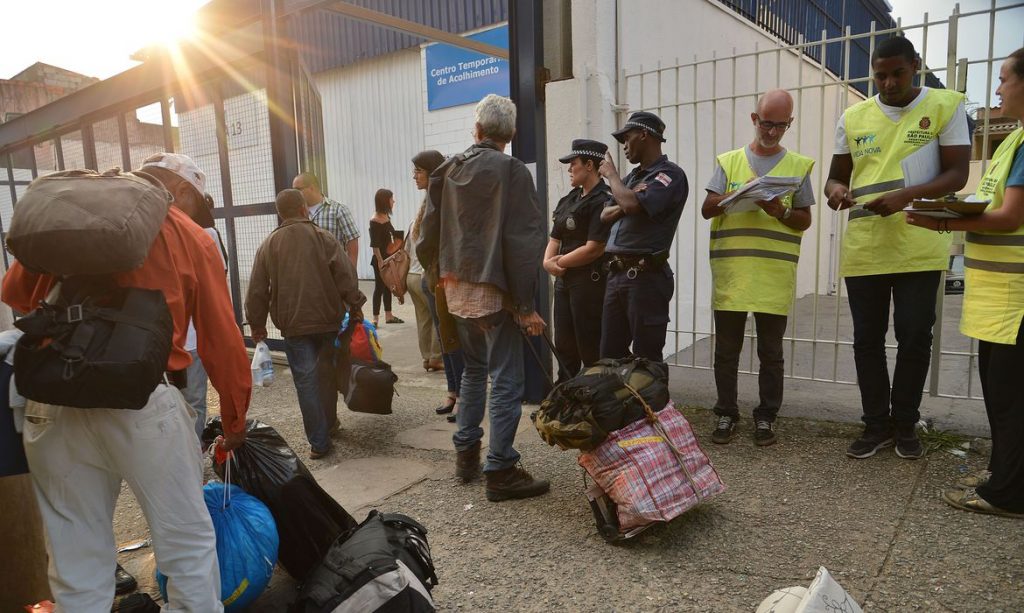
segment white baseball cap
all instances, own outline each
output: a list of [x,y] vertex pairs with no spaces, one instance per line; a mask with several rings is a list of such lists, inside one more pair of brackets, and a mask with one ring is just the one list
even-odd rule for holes
[[205,186],[206,176],[189,156],[183,154],[162,152],[152,155],[143,162],[142,169],[149,167],[157,167],[166,169],[176,174],[193,186],[201,196],[206,195]]

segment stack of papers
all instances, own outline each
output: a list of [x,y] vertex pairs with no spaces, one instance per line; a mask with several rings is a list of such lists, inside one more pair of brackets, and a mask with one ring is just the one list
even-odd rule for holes
[[762,200],[768,201],[778,197],[782,197],[796,191],[804,180],[804,177],[791,177],[763,176],[747,183],[724,198],[718,205],[724,209],[726,214],[760,210],[755,201]]
[[950,197],[935,199],[921,199],[913,201],[910,205],[904,208],[904,212],[910,212],[916,215],[925,216],[940,219],[952,219],[979,214],[985,211],[991,201],[987,199],[981,199],[974,195],[970,195],[965,198]]

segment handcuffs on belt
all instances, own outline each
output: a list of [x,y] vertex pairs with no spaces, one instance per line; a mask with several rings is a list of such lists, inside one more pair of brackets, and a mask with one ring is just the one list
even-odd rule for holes
[[627,279],[633,280],[637,277],[639,272],[644,272],[655,269],[667,262],[668,251],[663,251],[655,254],[633,255],[612,255],[604,265],[605,269],[610,272],[619,272],[625,269]]

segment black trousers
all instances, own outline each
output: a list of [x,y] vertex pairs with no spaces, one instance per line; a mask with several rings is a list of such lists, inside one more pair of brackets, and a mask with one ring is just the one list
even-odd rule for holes
[[666,263],[662,269],[636,273],[635,278],[630,279],[626,271],[609,273],[604,300],[600,352],[601,358],[621,358],[631,354],[659,362],[663,361],[663,351],[669,318],[669,303],[674,291],[674,276],[670,267]]
[[987,484],[976,489],[980,496],[991,504],[1008,511],[1024,513],[1024,396],[1021,392],[1021,378],[1024,362],[1024,325],[1014,345],[999,344],[979,341],[979,368],[986,410],[990,425],[992,440],[992,450],[989,466],[992,476]]
[[[920,419],[919,409],[930,362],[933,326],[935,321],[935,307],[940,271],[919,272],[847,277],[846,282],[854,330],[854,357],[863,410],[863,420],[869,429],[882,429],[894,425],[912,425]],[[889,322],[890,296],[893,304],[893,323],[898,346],[895,370],[890,384],[885,342]]]
[[553,311],[554,341],[557,353],[567,372],[560,372],[560,379],[574,376],[580,372],[581,368],[595,363],[600,357],[600,346],[603,306],[606,284],[604,275],[597,282],[591,278],[589,269],[582,271],[571,271],[555,282]]
[[373,257],[371,263],[374,274],[374,279],[375,283],[372,298],[373,317],[379,316],[382,299],[385,312],[390,312],[392,309],[392,296],[387,286],[382,278],[376,258]]
[[[754,421],[774,421],[780,409],[783,396],[784,362],[783,338],[787,324],[787,316],[754,312],[757,338],[756,347],[760,365],[758,375],[760,402],[753,412]],[[714,408],[715,415],[739,418],[737,392],[739,358],[742,350],[747,317],[747,312],[723,311],[715,310],[714,315],[716,335],[715,342],[714,369],[718,398]]]

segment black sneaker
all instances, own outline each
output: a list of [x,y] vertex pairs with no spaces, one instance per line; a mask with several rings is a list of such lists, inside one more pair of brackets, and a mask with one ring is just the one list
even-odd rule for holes
[[756,422],[756,428],[754,434],[754,441],[756,446],[768,446],[776,443],[777,439],[773,422],[765,420],[760,420]]
[[716,428],[712,434],[712,441],[717,444],[728,444],[736,437],[736,426],[737,420],[729,416],[719,416]]
[[891,429],[875,430],[865,428],[863,434],[849,446],[846,453],[849,457],[859,459],[867,458],[873,455],[879,450],[893,445],[893,437]]
[[115,570],[115,595],[122,595],[134,591],[137,587],[137,580],[118,563]]
[[896,455],[905,459],[919,459],[925,455],[925,451],[916,432],[916,428],[914,424],[906,425],[897,426],[896,430],[895,451]]
[[496,502],[503,500],[529,498],[547,493],[551,487],[548,481],[533,478],[527,471],[519,466],[515,466],[507,469],[485,473],[486,483],[486,496],[489,501]]
[[480,462],[481,444],[478,440],[471,448],[465,450],[457,451],[456,464],[456,476],[467,483],[480,477],[481,471]]
[[115,598],[111,611],[113,613],[160,613],[161,607],[146,593],[134,593],[129,595]]

